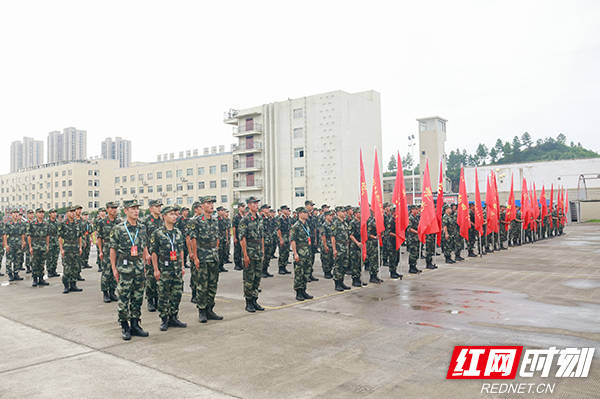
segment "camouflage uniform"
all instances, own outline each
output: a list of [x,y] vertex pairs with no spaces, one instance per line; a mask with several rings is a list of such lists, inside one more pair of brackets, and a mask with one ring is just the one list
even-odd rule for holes
[[419,215],[409,214],[409,224],[406,233],[406,240],[407,250],[409,253],[409,270],[415,270],[419,256],[419,243],[418,234],[410,231],[411,228],[418,231],[419,221]]
[[384,212],[384,230],[382,234],[382,240],[381,257],[383,266],[389,266],[390,255],[391,249],[390,241],[391,235],[390,236],[391,228],[392,216]]
[[[324,274],[327,276],[331,275],[333,267],[333,256],[331,244],[332,228],[332,223],[329,223],[325,220],[320,229],[320,237],[319,241],[320,245],[320,257]],[[323,237],[327,243],[323,245]]]
[[82,235],[80,229],[80,224],[75,221],[70,221],[67,218],[59,227],[59,236],[63,241],[63,248],[64,254],[62,257],[63,270],[62,281],[66,288],[71,285],[76,283],[79,271],[80,241]]
[[288,216],[280,216],[278,222],[277,228],[280,232],[283,244],[280,243],[279,249],[279,253],[278,264],[280,272],[284,270],[287,266],[288,261],[289,257],[290,247],[290,226],[291,228],[290,219]]
[[47,223],[48,225],[49,245],[49,249],[46,255],[46,268],[49,276],[53,276],[57,275],[57,264],[59,252],[58,233],[59,225],[56,220],[52,221],[50,219]]
[[308,278],[312,251],[311,247],[312,241],[310,237],[311,233],[308,222],[304,223],[299,220],[291,227],[290,240],[291,242],[295,242],[296,246],[296,251],[300,261],[294,261],[294,290],[302,290],[306,289],[307,279]]
[[[475,215],[473,210],[469,210],[469,217],[471,224],[468,231],[468,238],[467,247],[469,254],[474,254],[474,247],[477,240],[478,232],[473,225],[475,221]],[[485,221],[485,216],[484,219]]]
[[219,248],[219,268],[222,268],[226,261],[229,247],[228,246],[229,243],[228,238],[229,229],[228,226],[228,220],[225,218],[220,216],[218,217],[219,239],[220,243]]
[[[145,266],[145,277],[146,275],[145,292],[146,298],[151,310],[158,307],[158,284],[154,276],[153,266],[150,263]],[[150,240],[154,232],[164,226],[161,216],[155,217],[150,213],[142,222],[144,224],[147,235],[147,242],[151,242]],[[183,236],[185,233],[178,229],[179,233]]]
[[369,236],[366,244],[367,246],[367,260],[370,276],[377,275],[379,270],[378,247],[378,238],[371,238],[372,235],[377,236],[376,222],[374,217],[370,216],[367,222],[367,231]]
[[425,241],[426,250],[425,248],[426,254],[426,264],[428,265],[432,265],[433,263],[432,261],[435,254],[436,248],[437,234],[435,233],[433,234],[427,234],[426,237],[426,243]]
[[213,306],[216,294],[219,276],[219,257],[218,253],[219,237],[219,232],[218,221],[213,218],[208,218],[203,215],[195,218],[194,226],[190,233],[190,239],[196,240],[197,252],[197,256],[199,260],[199,267],[197,270],[197,284],[196,288],[197,294],[197,299],[196,303],[198,309],[204,310]]
[[[453,219],[451,215],[444,213],[442,217],[442,228],[441,239],[442,237],[441,244],[443,253],[446,259],[450,258],[454,249],[455,238],[454,235],[454,230],[452,226],[453,222]],[[448,235],[448,239],[444,233],[443,227],[447,227],[446,228]]]
[[[183,281],[181,259],[180,254],[182,253],[185,243],[182,233],[176,227],[169,231],[164,225],[157,228],[151,233],[150,240],[150,252],[157,255],[158,259],[158,266],[160,273],[160,278],[158,282],[158,310],[161,318],[170,317],[177,317],[183,290]],[[170,260],[170,251],[176,251],[176,260]]]
[[[186,232],[185,231],[187,227],[189,224],[189,217],[187,218],[183,216],[180,216],[177,220],[175,224],[175,227],[185,236]],[[184,252],[184,265],[187,265],[188,261],[188,249],[186,245],[184,245],[183,254]]]
[[[24,250],[25,256],[25,266],[28,274],[29,273],[30,273],[32,269],[32,260],[31,255],[28,249],[26,243],[26,249]],[[28,220],[26,223],[25,228],[26,235],[29,230],[29,226],[33,222]],[[27,236],[26,239],[27,241]]]
[[275,231],[275,227],[274,220],[268,216],[263,216],[262,218],[264,234],[264,247],[265,255],[263,258],[262,273],[262,277],[267,277],[269,267],[273,248],[275,246],[275,242],[273,239],[273,232]]
[[521,224],[520,220],[521,218],[521,214],[520,210],[517,210],[515,218],[511,222],[510,234],[512,246],[521,244]]
[[108,291],[111,292],[115,290],[117,286],[117,283],[112,271],[110,257],[110,236],[112,231],[117,225],[122,224],[122,220],[118,216],[112,221],[109,216],[108,216],[99,222],[97,232],[98,238],[102,239],[102,250],[103,254],[101,282],[101,291],[104,292]]
[[239,212],[234,215],[232,222],[232,226],[236,231],[234,245],[234,264],[236,269],[241,270],[242,268],[242,254],[240,242],[239,228],[239,224],[242,218]]
[[464,248],[464,238],[460,234],[460,227],[457,221],[457,211],[453,211],[451,215],[452,219],[452,224],[451,222],[453,236],[455,240],[453,244],[456,259],[457,258],[461,258],[461,252]]
[[20,221],[17,222],[11,221],[5,224],[5,229],[4,233],[7,237],[7,243],[8,247],[6,267],[9,277],[14,275],[18,277],[18,272],[22,266],[23,258],[22,236],[26,234],[27,225]]
[[[361,248],[356,245],[354,241],[350,240],[349,245],[349,262],[351,274],[353,281],[360,280],[361,274],[361,259],[362,253]],[[353,236],[360,244],[361,241],[361,231],[360,220],[353,218],[349,226],[349,234]]]
[[396,249],[396,238],[391,234],[395,232],[395,217],[391,215],[384,219],[385,226],[384,239],[384,265],[390,267],[390,272],[396,270],[399,261],[399,257],[398,252]]
[[33,251],[32,260],[32,277],[34,282],[38,279],[42,280],[44,275],[44,261],[48,247],[45,239],[48,237],[48,223],[42,221],[41,223],[36,220],[28,225],[28,235],[31,239],[31,247]]
[[504,223],[506,219],[506,212],[504,211],[500,211],[499,218],[500,222],[499,227],[499,236],[500,238],[499,247],[502,248],[504,247],[504,243],[507,239],[507,224]]
[[318,222],[317,217],[310,213],[308,218],[307,223],[310,229],[311,239],[311,243],[310,266],[307,272],[307,277],[308,281],[311,281],[311,277],[313,273],[313,267],[315,258],[315,254],[318,250],[318,237],[317,233],[318,227]]
[[[116,263],[116,267],[119,274],[119,279],[117,287],[119,300],[118,301],[118,322],[127,322],[131,319],[140,319],[141,315],[141,306],[143,301],[145,277],[143,260],[142,257],[144,248],[147,247],[147,235],[145,225],[138,221],[135,226],[126,221],[113,227],[110,233],[109,245],[111,250],[113,249],[117,252]],[[137,255],[131,255],[132,246],[137,246]]]
[[90,241],[91,237],[93,231],[91,223],[88,221],[81,220],[82,234],[82,250],[81,265],[86,268],[88,267],[91,245]]
[[332,235],[335,239],[335,244],[337,255],[334,259],[333,277],[335,281],[343,281],[345,271],[348,265],[349,239],[350,230],[346,222],[340,219],[336,216],[332,224]]
[[263,254],[263,243],[264,233],[262,219],[258,213],[255,217],[249,211],[239,222],[239,240],[246,239],[247,254],[250,260],[248,266],[244,268],[243,272],[244,290],[244,295],[247,300],[253,300],[258,298],[258,290],[260,285]]

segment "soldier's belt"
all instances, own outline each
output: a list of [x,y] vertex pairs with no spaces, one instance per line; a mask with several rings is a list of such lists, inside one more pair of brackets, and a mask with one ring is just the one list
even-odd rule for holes
[[217,247],[217,241],[214,241],[210,242],[198,242],[197,245],[198,248],[207,249],[213,249]]

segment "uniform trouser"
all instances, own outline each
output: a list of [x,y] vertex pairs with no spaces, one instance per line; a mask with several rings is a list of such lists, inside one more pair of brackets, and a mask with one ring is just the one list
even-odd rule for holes
[[262,270],[262,259],[257,257],[253,258],[251,256],[248,266],[243,268],[243,279],[244,297],[247,299],[251,299],[258,298],[258,289],[260,285],[261,276]]
[[57,269],[57,264],[59,252],[59,248],[58,244],[50,242],[49,249],[49,250],[46,255],[46,268],[48,273],[51,274],[55,274]]
[[361,275],[361,249],[357,247],[353,242],[350,245],[349,255],[348,255],[351,274],[353,279],[360,279]]
[[272,244],[270,247],[270,258],[273,258],[275,254],[275,251],[277,248],[278,237],[275,234],[272,239]]
[[477,237],[477,232],[474,228],[470,228],[468,232],[468,236],[469,238],[467,244],[467,246],[469,253],[473,252],[473,251]]
[[381,256],[383,265],[388,265],[389,263],[389,240],[386,238],[389,237],[389,232],[384,232],[382,241]]
[[31,255],[29,251],[27,250],[25,250],[25,265],[27,269],[27,270],[31,270],[32,262]]
[[399,252],[396,248],[396,243],[395,238],[391,238],[389,241],[387,248],[388,254],[388,261],[389,269],[390,273],[395,272],[397,271],[397,267],[399,262]]
[[188,263],[188,255],[189,257],[187,245],[184,245],[183,254],[183,259],[184,265],[187,265]]
[[226,240],[222,237],[220,239],[220,244],[218,252],[219,252],[219,265],[220,267],[224,265],[227,258],[227,252],[229,248],[227,244],[228,244]]
[[79,264],[79,246],[71,245],[67,245],[63,244],[64,255],[62,257],[63,271],[62,280],[63,284],[68,284],[76,282],[78,276]]
[[33,248],[32,263],[32,278],[43,278],[44,272],[44,264],[46,253],[46,247],[44,241],[44,246],[41,248]]
[[460,235],[459,231],[456,231],[456,234],[454,244],[454,248],[455,254],[456,256],[460,256],[461,250],[464,249],[464,238]]
[[435,254],[437,235],[438,234],[429,234],[427,235],[426,236],[426,260],[428,263],[432,262],[432,259]]
[[443,253],[445,257],[446,258],[450,258],[454,250],[454,246],[453,245],[455,240],[454,240],[452,236],[449,235],[447,239],[442,231],[442,236],[441,245]]
[[322,265],[323,272],[326,274],[332,272],[333,266],[333,259],[332,248],[328,246],[326,250],[325,247],[321,246],[320,255],[320,257]]
[[[176,264],[162,267],[160,271],[160,278],[157,283],[158,289],[158,309],[160,317],[163,318],[177,315],[182,296],[183,286],[183,282],[181,268],[178,263]],[[160,260],[159,264],[164,264],[164,260]]]
[[378,247],[378,239],[369,239],[366,244],[367,244],[367,257],[370,275],[377,275],[379,270]]
[[334,259],[333,276],[335,281],[339,281],[343,280],[345,271],[348,266],[348,243],[340,243],[336,242],[336,247],[337,255]]
[[217,260],[200,260],[198,271],[197,292],[197,299],[196,303],[198,309],[205,309],[214,305],[215,298],[217,290],[219,275],[219,265]]
[[91,250],[91,246],[88,242],[88,244],[82,248],[82,263],[81,261],[82,267],[87,266],[89,262],[90,250]]
[[117,283],[114,276],[111,265],[110,258],[110,249],[108,245],[104,245],[103,248],[102,273],[101,274],[101,291],[114,291],[117,287]]
[[97,265],[101,270],[102,266],[102,262],[100,258],[100,253],[98,245],[96,245],[97,251],[97,258],[96,263]]
[[7,257],[6,268],[8,274],[17,274],[22,265],[23,259],[23,252],[21,249],[21,245],[17,243],[12,243],[14,244],[9,243],[9,250],[7,253]]
[[313,268],[315,257],[315,253],[312,248],[312,247],[309,246],[310,255],[309,256],[308,262],[308,266],[305,270],[307,281],[309,281],[313,273]]
[[286,267],[288,262],[290,249],[290,245],[289,241],[285,237],[283,240],[283,244],[282,246],[280,242],[279,250],[278,265],[280,269]]
[[2,268],[2,263],[4,255],[4,249],[3,245],[0,245],[0,273]]
[[237,243],[234,243],[234,263],[236,267],[241,267],[243,266],[242,261],[242,253],[241,246],[238,239]]
[[143,265],[140,259],[139,265],[132,270],[127,272],[119,271],[119,279],[117,288],[118,292],[118,321],[121,322],[128,321],[132,319],[139,319],[141,316],[141,306],[143,301],[144,291],[145,275]]
[[411,240],[409,243],[407,240],[407,250],[409,253],[409,267],[412,268],[416,267],[418,258],[419,258],[419,241],[415,239],[416,240]]
[[196,299],[198,294],[199,270],[196,267],[195,263],[191,266],[190,273],[190,287],[192,295],[192,299]]
[[301,289],[306,289],[308,279],[307,276],[309,276],[308,271],[310,264],[310,258],[309,254],[313,251],[309,248],[297,248],[299,256],[299,261],[294,261],[294,290]]
[[275,245],[274,242],[270,241],[265,241],[264,247],[265,249],[265,255],[263,259],[263,264],[262,269],[263,271],[267,271],[270,264],[272,247],[276,246]]
[[157,282],[154,276],[154,270],[152,265],[145,265],[145,270],[146,282],[145,287],[146,299],[149,301],[157,301],[158,295],[158,289]]

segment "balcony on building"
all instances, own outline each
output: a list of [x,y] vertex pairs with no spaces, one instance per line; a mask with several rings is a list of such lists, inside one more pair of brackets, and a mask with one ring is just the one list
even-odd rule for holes
[[240,123],[244,123],[239,119],[245,119],[254,117],[261,114],[260,110],[253,109],[255,110],[248,110],[244,111],[242,110],[230,109],[224,113],[223,119],[224,123],[237,126],[239,122]]
[[263,147],[263,146],[262,142],[258,141],[247,141],[245,142],[243,141],[238,144],[233,145],[232,148],[233,154],[240,154],[247,153],[258,152],[262,151]]
[[245,122],[247,123],[243,123],[233,128],[233,136],[236,137],[246,136],[249,135],[262,134],[263,130],[263,124],[253,122],[251,123]]
[[238,172],[250,172],[259,171],[263,168],[262,161],[263,160],[251,158],[238,157],[234,157],[233,162],[233,171]]
[[242,177],[233,181],[233,187],[235,191],[245,191],[262,190],[263,186],[263,179],[250,179]]

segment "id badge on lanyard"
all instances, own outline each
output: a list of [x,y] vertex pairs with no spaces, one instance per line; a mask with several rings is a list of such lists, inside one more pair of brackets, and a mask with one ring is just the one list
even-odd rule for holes
[[133,245],[131,248],[131,256],[134,256],[132,257],[138,256],[138,249],[137,245]]
[[133,258],[134,257],[138,256],[138,248],[136,244],[135,246],[135,242],[138,236],[139,230],[139,228],[136,229],[135,237],[133,239],[127,227],[126,223],[125,221],[123,225],[124,225],[129,238],[132,245],[130,249],[130,254]]
[[174,243],[175,239],[175,235],[174,235],[172,240],[168,233],[166,233],[166,234],[171,246],[171,251],[169,252],[169,256],[171,261],[176,261],[177,259],[177,252],[175,249]]
[[171,251],[169,252],[170,260],[172,261],[176,261],[177,259],[177,252],[175,251]]

